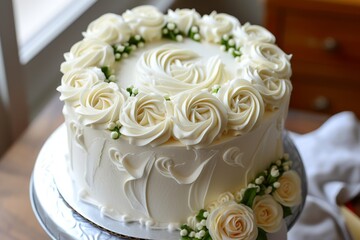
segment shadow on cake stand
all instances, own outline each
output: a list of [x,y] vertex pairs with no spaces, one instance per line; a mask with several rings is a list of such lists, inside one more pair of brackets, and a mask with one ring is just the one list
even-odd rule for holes
[[[148,232],[145,228],[136,223],[128,224],[120,224],[112,220],[100,216],[102,220],[117,224],[115,228],[111,227],[109,228],[100,226],[89,220],[88,216],[82,216],[69,205],[64,199],[60,193],[54,176],[58,174],[57,161],[64,161],[67,148],[67,140],[66,129],[63,124],[51,135],[42,148],[37,159],[32,175],[30,183],[30,197],[33,210],[39,222],[43,228],[52,239],[64,239],[73,240],[78,239],[101,240],[114,240],[139,239],[135,237],[129,237],[134,230],[137,232]],[[292,169],[297,171],[302,180],[302,204],[292,209],[293,214],[284,219],[288,231],[294,225],[304,206],[307,190],[306,176],[303,164],[300,156],[288,133],[285,131],[283,135],[284,140],[283,143],[285,152],[289,154],[290,158],[293,162]],[[154,231],[150,234],[140,239],[180,239],[180,235],[177,231],[171,232],[167,231],[151,230]],[[90,213],[93,209],[98,215],[98,210],[92,206],[85,204],[83,207],[89,208]],[[63,179],[67,179],[66,175]]]

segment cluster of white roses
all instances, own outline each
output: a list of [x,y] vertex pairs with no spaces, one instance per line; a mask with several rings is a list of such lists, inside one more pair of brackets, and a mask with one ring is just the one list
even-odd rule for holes
[[205,240],[215,239],[262,240],[267,240],[266,233],[275,233],[279,231],[282,225],[282,219],[291,214],[291,207],[300,205],[302,200],[301,189],[301,181],[299,175],[294,170],[290,170],[291,162],[286,154],[283,159],[279,160],[271,165],[269,169],[258,175],[256,179],[245,188],[233,194],[229,192],[221,194],[216,201],[212,202],[206,209],[200,210],[196,216],[190,216],[187,223],[181,227],[180,234],[183,240],[196,240],[200,239]]
[[[151,6],[139,6],[120,15],[112,14],[105,14],[91,23],[83,34],[85,38],[77,43],[64,55],[66,61],[61,65],[62,81],[58,91],[62,93],[60,98],[73,108],[83,125],[90,125],[97,128],[115,130],[112,134],[113,139],[123,135],[132,143],[140,146],[149,144],[158,146],[173,137],[188,146],[200,147],[211,143],[226,131],[238,135],[245,134],[254,128],[261,120],[265,110],[278,108],[289,97],[291,89],[290,77],[291,69],[288,56],[274,44],[275,40],[274,36],[262,27],[248,24],[241,26],[237,19],[227,14],[213,12],[209,15],[200,16],[195,10],[185,9],[170,10],[166,16]],[[117,78],[113,75],[114,63],[127,53],[122,47],[134,38],[141,44],[162,39],[164,27],[169,28],[169,24],[171,29],[176,29],[195,40],[203,40],[220,45],[223,36],[231,36],[231,44],[241,53],[238,65],[238,77],[221,85],[215,92],[211,93],[213,85],[207,84],[208,79],[199,78],[199,87],[204,85],[204,89],[184,89],[179,92],[178,86],[170,85],[177,94],[165,96],[153,91],[149,92],[143,91],[131,96],[123,89],[113,82]],[[218,84],[217,79],[221,79],[221,62],[217,59],[209,60],[210,75],[214,77],[211,83]],[[188,81],[193,75],[189,72],[183,76],[185,65],[172,66],[173,74],[179,76],[178,80]],[[231,46],[224,49],[233,53]],[[155,89],[166,85],[154,85]],[[196,76],[202,75],[197,71]],[[159,81],[155,78],[151,82]]]

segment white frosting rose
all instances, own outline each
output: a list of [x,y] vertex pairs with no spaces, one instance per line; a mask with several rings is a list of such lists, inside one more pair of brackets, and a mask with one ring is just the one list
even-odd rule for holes
[[122,16],[124,20],[128,23],[131,28],[135,33],[140,35],[147,41],[159,40],[162,36],[162,28],[165,24],[165,19],[163,14],[156,8],[152,6],[148,5],[136,7],[131,10],[127,10]]
[[301,191],[301,180],[299,176],[295,171],[291,170],[288,171],[284,172],[280,178],[279,177],[278,181],[280,185],[279,189],[278,187],[274,193],[273,191],[273,196],[277,201],[283,205],[288,207],[292,207],[300,204],[302,200]]
[[275,38],[273,34],[263,27],[258,25],[252,25],[249,23],[245,23],[245,24],[236,28],[233,33],[234,35],[234,39],[236,39],[239,43],[241,45],[246,42],[251,41],[255,41],[271,43],[275,43]]
[[74,107],[78,107],[81,92],[89,88],[95,84],[99,82],[103,82],[105,80],[105,76],[101,70],[101,69],[93,67],[95,68],[73,69],[63,75],[61,81],[61,85],[56,89],[61,93],[60,100],[64,101],[70,104]]
[[137,83],[138,88],[145,92],[155,92],[159,94],[171,96],[183,91],[194,89],[202,90],[203,89],[209,89],[216,84],[220,84],[224,82],[229,78],[224,66],[219,57],[212,57],[205,62],[198,59],[198,55],[194,52],[190,50],[183,49],[173,45],[165,45],[158,48],[145,52],[140,58],[137,64]]
[[223,13],[219,13],[219,14],[214,11],[209,15],[204,15],[201,20],[200,30],[201,36],[203,36],[206,41],[211,42],[218,43],[222,40],[221,39],[224,34],[232,34],[232,33],[235,28],[240,26],[239,20],[230,15]]
[[222,204],[209,215],[206,222],[206,227],[208,228],[210,235],[213,239],[226,239],[249,240],[255,240],[258,234],[258,230],[255,222],[253,210],[245,205],[239,204],[233,201],[230,201]]
[[261,228],[267,232],[272,233],[279,231],[282,225],[283,214],[283,210],[280,204],[274,200],[274,199],[271,195],[265,194],[267,195],[257,196],[255,197],[252,208],[254,212],[257,225],[257,226]]
[[70,52],[64,54],[65,59],[66,61],[61,64],[61,72],[65,73],[75,68],[98,67],[103,67],[105,66],[110,67],[114,64],[115,60],[113,49],[110,45],[102,41],[93,39],[85,39],[79,42],[78,42],[71,47]]
[[199,24],[201,17],[199,13],[194,9],[176,9],[175,11],[172,10],[168,10],[167,19],[168,22],[172,22],[175,23],[180,31],[187,35],[192,26],[199,25]]
[[254,87],[258,89],[263,98],[265,105],[266,103],[266,108],[271,109],[275,109],[280,107],[282,103],[288,99],[292,90],[292,85],[289,79],[281,79],[275,76],[271,69],[249,66],[247,66],[242,69],[241,74],[241,78],[251,81],[253,83]]
[[241,59],[240,70],[245,67],[250,65],[254,68],[263,68],[270,69],[278,78],[285,79],[290,79],[292,73],[291,68],[290,62],[291,56],[286,54],[277,46],[273,44],[256,41],[252,41],[245,44],[241,49],[242,54]]
[[174,108],[174,125],[173,134],[179,141],[188,146],[193,146],[197,148],[208,145],[221,135],[227,123],[227,115],[226,110],[222,103],[214,96],[208,92],[204,91],[189,91],[180,94],[173,98]]
[[232,131],[236,135],[240,135],[244,134],[248,132],[256,126],[260,121],[264,113],[264,104],[261,96],[257,89],[248,81],[239,79],[234,79],[229,82],[223,85],[218,91],[217,96],[224,104],[227,110],[228,114],[228,124],[227,129]]
[[117,43],[123,43],[128,41],[132,33],[130,28],[127,23],[125,23],[121,16],[112,13],[108,13],[103,15],[89,24],[86,32],[82,33],[85,38],[91,38],[100,40],[105,42],[111,45]]
[[98,127],[96,128],[106,129],[108,123],[113,122],[118,120],[119,113],[123,104],[126,100],[124,95],[119,91],[118,86],[114,83],[109,83],[101,82],[82,92],[80,99],[80,104],[76,111],[80,117],[80,121],[85,125],[90,125]]
[[165,98],[156,94],[145,94],[141,92],[134,97],[129,97],[120,115],[120,122],[122,126],[120,130],[122,134],[128,137],[131,144],[142,146],[149,144],[153,146],[159,145],[167,141],[171,136],[172,127],[170,102],[165,100]]

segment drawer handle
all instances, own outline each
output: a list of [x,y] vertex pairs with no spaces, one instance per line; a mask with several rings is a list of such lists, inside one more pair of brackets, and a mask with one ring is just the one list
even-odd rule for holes
[[339,45],[338,41],[334,38],[332,37],[326,37],[323,41],[323,49],[328,52],[334,52],[338,49]]
[[315,110],[320,111],[324,111],[329,110],[330,106],[330,101],[327,97],[323,96],[319,96],[315,98],[313,102],[313,106]]

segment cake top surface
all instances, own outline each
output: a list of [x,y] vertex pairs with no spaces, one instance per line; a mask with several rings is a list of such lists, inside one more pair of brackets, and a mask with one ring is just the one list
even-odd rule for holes
[[236,18],[228,14],[215,12],[202,16],[193,9],[183,9],[169,10],[167,14],[163,14],[153,6],[139,6],[120,15],[108,13],[91,22],[83,34],[84,38],[72,46],[69,52],[65,53],[65,62],[61,64],[62,80],[58,90],[61,94],[60,98],[72,111],[83,125],[109,130],[112,138],[123,137],[133,144],[140,146],[149,144],[155,146],[163,144],[173,139],[184,145],[197,148],[209,145],[223,135],[243,135],[255,129],[267,115],[281,108],[287,107],[292,87],[290,81],[291,71],[290,60],[291,56],[284,53],[275,43],[275,37],[263,27],[246,23],[242,25]]

